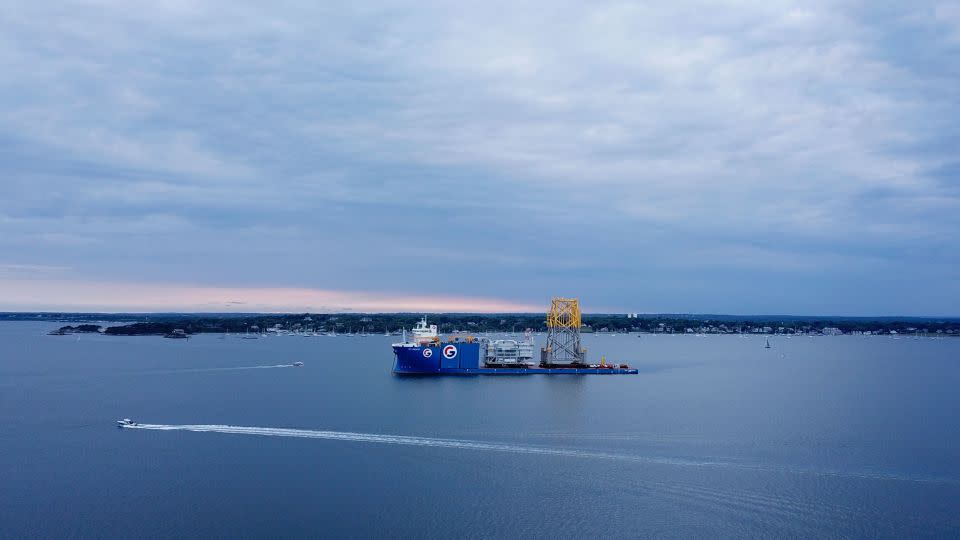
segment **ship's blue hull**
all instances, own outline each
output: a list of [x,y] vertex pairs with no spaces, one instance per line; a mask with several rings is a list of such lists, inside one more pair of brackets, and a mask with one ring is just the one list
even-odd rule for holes
[[476,343],[465,343],[459,342],[428,346],[408,347],[394,346],[395,359],[394,374],[413,374],[488,375],[567,374],[638,374],[638,369],[611,368],[607,367],[549,368],[536,367],[516,368],[499,367],[495,368],[484,367],[480,360],[480,345]]

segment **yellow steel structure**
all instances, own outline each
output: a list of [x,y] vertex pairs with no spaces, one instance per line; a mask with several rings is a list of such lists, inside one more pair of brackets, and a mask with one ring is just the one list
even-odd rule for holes
[[581,326],[581,313],[578,299],[574,298],[570,298],[554,297],[552,301],[550,310],[547,315],[547,326],[550,328],[573,328],[578,330]]
[[581,325],[581,313],[578,299],[570,298],[554,297],[552,301],[550,310],[547,314],[548,333],[546,346],[541,348],[541,360],[540,365],[545,367],[562,366],[577,366],[585,363],[586,350],[581,347],[580,333]]

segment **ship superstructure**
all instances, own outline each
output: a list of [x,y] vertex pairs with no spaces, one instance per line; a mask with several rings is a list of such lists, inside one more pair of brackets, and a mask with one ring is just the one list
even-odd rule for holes
[[412,330],[413,343],[420,345],[431,344],[435,344],[439,343],[439,336],[436,325],[428,325],[425,315]]

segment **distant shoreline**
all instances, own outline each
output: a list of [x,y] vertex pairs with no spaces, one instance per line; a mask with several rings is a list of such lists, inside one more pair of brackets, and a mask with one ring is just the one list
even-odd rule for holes
[[[0,313],[0,321],[25,321],[66,323],[57,333],[101,332],[108,335],[166,335],[180,329],[187,334],[213,333],[395,334],[412,327],[421,315],[408,313],[380,314],[154,314],[54,313]],[[584,314],[584,333],[703,334],[764,335],[892,335],[960,337],[960,318],[812,317],[788,316],[662,315]],[[540,332],[546,331],[545,314],[458,314],[427,314],[429,321],[436,323],[442,333],[519,333],[528,330]]]

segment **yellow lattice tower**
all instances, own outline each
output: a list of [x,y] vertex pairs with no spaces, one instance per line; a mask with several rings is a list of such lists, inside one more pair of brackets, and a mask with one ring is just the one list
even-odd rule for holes
[[586,352],[580,345],[581,314],[578,299],[555,297],[552,301],[550,310],[547,314],[548,337],[546,346],[541,349],[541,366],[567,366],[583,364]]
[[551,328],[574,328],[579,329],[581,325],[581,314],[578,299],[574,298],[567,298],[555,297],[552,301],[551,308],[547,315],[547,326]]

